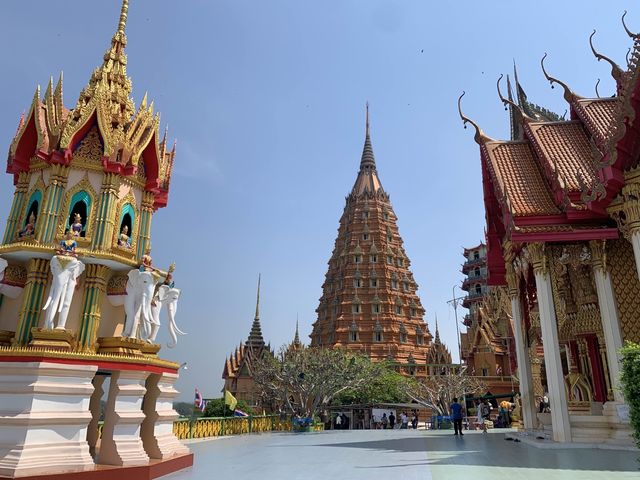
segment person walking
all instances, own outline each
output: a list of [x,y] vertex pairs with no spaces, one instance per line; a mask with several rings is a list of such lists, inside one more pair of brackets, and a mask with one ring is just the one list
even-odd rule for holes
[[418,425],[418,416],[416,411],[414,410],[411,423],[412,423],[412,427],[414,430],[417,429]]
[[408,427],[408,417],[405,412],[402,412],[401,417],[401,429],[407,429]]
[[451,414],[454,426],[454,435],[460,435],[460,436],[464,435],[462,431],[463,408],[461,404],[458,403],[457,397],[453,398],[453,402],[450,407]]
[[396,418],[393,412],[394,411],[391,411],[388,418],[389,419],[389,423],[390,429],[394,429]]
[[383,413],[381,420],[382,426],[383,429],[387,429],[388,421],[388,419],[386,413]]
[[483,411],[483,402],[478,400],[476,410],[477,408],[477,420],[478,428],[479,428],[484,432],[482,433],[486,433],[486,426],[484,422]]
[[483,403],[480,404],[480,408],[482,416],[482,423],[483,433],[487,433],[487,425],[485,421],[490,420],[491,414],[491,406],[488,399],[485,399]]

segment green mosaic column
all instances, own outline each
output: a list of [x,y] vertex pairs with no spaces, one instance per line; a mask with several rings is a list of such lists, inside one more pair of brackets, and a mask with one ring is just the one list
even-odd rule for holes
[[46,189],[43,203],[43,207],[37,219],[36,232],[36,241],[47,244],[53,242],[56,231],[56,227],[60,213],[61,204],[67,181],[69,168],[65,166],[56,164],[52,166],[49,184]]
[[106,291],[107,283],[110,273],[110,269],[106,266],[95,264],[89,264],[85,271],[84,294],[82,308],[82,314],[80,327],[77,340],[77,350],[87,352],[95,352],[96,342],[101,316],[101,308]]
[[24,207],[25,195],[28,189],[29,181],[29,174],[26,172],[20,172],[18,176],[18,180],[7,224],[3,241],[4,244],[12,243],[15,238],[17,229],[20,224],[20,219],[21,213]]
[[92,249],[97,250],[110,250],[112,242],[115,222],[115,210],[118,190],[119,188],[119,179],[118,175],[111,173],[107,173],[104,177],[101,192],[95,231],[93,236]]
[[42,303],[49,274],[49,260],[34,258],[29,260],[27,268],[27,279],[23,293],[23,301],[18,318],[18,324],[16,329],[15,342],[18,345],[24,346],[28,345],[31,335],[31,329],[38,326],[39,317],[42,309]]
[[153,193],[149,192],[145,192],[143,196],[140,219],[139,232],[137,243],[137,250],[136,254],[138,259],[140,260],[150,246],[150,235],[151,221],[153,213],[154,197]]

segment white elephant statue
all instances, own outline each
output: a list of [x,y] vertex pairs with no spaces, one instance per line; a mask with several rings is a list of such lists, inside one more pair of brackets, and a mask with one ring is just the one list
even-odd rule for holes
[[152,323],[151,303],[154,297],[156,284],[162,280],[161,276],[151,271],[142,271],[135,269],[128,272],[129,279],[126,286],[126,296],[124,304],[126,316],[126,320],[123,335],[125,337],[140,338],[140,333],[138,329],[140,325],[140,317],[146,323]]
[[152,317],[152,323],[145,325],[145,331],[147,335],[147,341],[154,343],[160,327],[160,313],[163,306],[167,306],[168,318],[168,326],[169,332],[172,342],[167,344],[167,347],[172,348],[176,346],[177,342],[177,334],[186,335],[177,326],[175,322],[175,316],[177,309],[177,303],[181,292],[178,288],[173,288],[167,285],[161,285],[158,290],[157,294],[151,307]]
[[75,257],[69,256],[55,255],[50,262],[50,269],[52,273],[53,280],[49,295],[43,308],[46,312],[44,326],[45,329],[54,329],[54,317],[58,312],[58,320],[55,329],[64,329],[78,278],[84,271],[85,265]]

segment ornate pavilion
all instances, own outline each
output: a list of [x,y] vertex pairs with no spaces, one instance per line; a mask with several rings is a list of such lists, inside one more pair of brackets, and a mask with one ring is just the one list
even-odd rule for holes
[[[460,111],[462,119],[474,127],[480,154],[487,226],[488,284],[507,287],[511,303],[525,428],[540,426],[552,430],[553,439],[559,442],[630,443],[627,410],[618,387],[620,368],[618,352],[625,340],[639,341],[640,332],[637,314],[640,309],[640,131],[637,120],[640,107],[640,37],[624,27],[633,43],[625,69],[596,50],[590,37],[592,50],[597,59],[608,63],[616,83],[616,92],[612,97],[586,98],[576,93],[564,82],[550,75],[542,58],[542,70],[549,83],[560,86],[570,114],[566,120],[529,102],[517,77],[514,96],[509,80],[506,98],[498,89],[501,100],[510,111],[512,136],[506,141],[491,138]],[[543,364],[542,386],[549,394],[551,413],[537,413],[536,395],[543,391],[536,383],[531,368],[539,362]]]
[[[128,0],[123,0],[118,26],[100,66],[95,69],[73,108],[64,107],[62,75],[55,85],[50,79],[43,98],[37,87],[28,114],[21,119],[8,153],[7,172],[14,177],[15,192],[0,251],[0,477],[80,472],[100,475],[98,465],[162,469],[166,473],[192,464],[192,456],[171,432],[177,414],[172,408],[179,365],[158,356],[161,346],[156,340],[163,306],[167,310],[170,335],[176,340],[175,312],[180,290],[174,288],[173,265],[164,271],[153,265],[149,249],[152,214],[167,203],[175,151],[159,133],[159,116],[145,96],[136,109],[131,97],[132,83],[127,76],[126,35]],[[103,386],[108,385],[105,407],[101,408]],[[97,426],[103,412],[103,429]]]
[[410,263],[397,227],[397,218],[391,204],[389,194],[383,189],[378,173],[371,141],[367,106],[365,140],[358,174],[354,185],[346,200],[329,266],[322,289],[322,294],[317,311],[318,316],[311,334],[311,346],[341,346],[364,353],[375,361],[388,360],[396,363],[399,370],[405,374],[423,376],[427,374],[427,358],[433,337],[424,319],[424,309],[417,294],[418,286],[410,270]]

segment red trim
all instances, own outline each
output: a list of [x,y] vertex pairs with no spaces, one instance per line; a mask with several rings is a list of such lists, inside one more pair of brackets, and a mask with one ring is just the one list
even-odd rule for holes
[[[33,476],[21,477],[30,480],[110,480],[116,478],[120,480],[152,480],[178,471],[192,466],[194,462],[194,457],[193,452],[189,454],[171,458],[166,460],[150,460],[149,465],[130,467],[116,467],[104,465],[97,466],[95,470],[88,471],[38,475]],[[0,476],[0,479],[7,479],[11,477]]]
[[147,371],[153,373],[177,373],[177,369],[155,366],[147,364],[134,364],[125,362],[92,360],[53,358],[42,355],[32,355],[30,356],[0,356],[0,362],[16,362],[20,363],[31,362],[47,362],[72,365],[94,365],[103,370],[118,370],[141,371]]
[[589,229],[565,232],[552,232],[530,233],[521,233],[513,232],[510,239],[515,242],[569,242],[593,240],[604,239],[619,239],[619,233],[618,228],[605,228],[597,229]]

